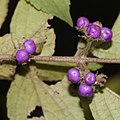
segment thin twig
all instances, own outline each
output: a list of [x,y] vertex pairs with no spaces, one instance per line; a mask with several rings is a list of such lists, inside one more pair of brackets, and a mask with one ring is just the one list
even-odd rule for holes
[[[84,63],[82,62],[89,63],[111,63],[120,64],[120,58],[96,58],[86,57],[72,56],[35,56],[30,59],[36,61],[53,62],[65,62],[80,63]],[[4,55],[0,54],[0,62],[5,62],[3,61],[8,62],[16,62],[15,57],[10,55]]]
[[118,58],[98,58],[84,57],[72,56],[74,57],[62,56],[33,56],[35,57],[31,58],[33,60],[38,61],[42,61],[51,62],[49,61],[56,62],[65,62],[80,63],[84,63],[82,62],[90,63],[88,62],[95,63],[93,62],[100,63],[114,63],[119,64],[120,63],[120,59]]

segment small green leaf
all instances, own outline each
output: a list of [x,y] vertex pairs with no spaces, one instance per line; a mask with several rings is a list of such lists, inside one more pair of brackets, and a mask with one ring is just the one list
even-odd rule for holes
[[72,26],[73,26],[73,24],[70,14],[70,0],[26,0],[26,1],[34,6],[37,10],[41,10],[49,14],[53,14],[52,15],[57,17],[65,21]]
[[[14,46],[12,42],[11,35],[9,34],[7,34],[2,37],[0,37],[0,54],[5,55],[13,55],[15,51]],[[14,65],[10,63],[6,64],[8,63],[4,63],[0,65],[0,79],[4,79],[11,80],[13,76],[15,73],[15,65]]]
[[93,54],[98,57],[103,58],[120,58],[120,54],[119,50],[120,46],[120,13],[112,29],[113,33],[113,37],[111,43],[110,42],[108,43],[103,43],[103,45],[99,46],[101,47],[93,51]]
[[1,26],[3,23],[5,19],[5,18],[7,15],[8,10],[8,6],[9,0],[0,0],[0,29],[1,27]]
[[119,96],[115,93],[109,89],[107,88],[105,89],[104,89],[102,93],[99,93],[95,94],[93,99],[90,105],[90,108],[92,112],[92,114],[95,120],[118,120],[120,117],[120,96]]
[[89,69],[93,71],[97,71],[99,69],[103,67],[103,64],[95,63],[88,63],[87,65]]

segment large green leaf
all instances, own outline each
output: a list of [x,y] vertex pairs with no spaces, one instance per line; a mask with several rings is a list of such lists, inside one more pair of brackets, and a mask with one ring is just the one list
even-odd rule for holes
[[[66,77],[60,82],[59,82],[55,85],[49,86],[42,82],[40,78],[37,77],[36,72],[37,72],[35,68],[32,67],[29,72],[26,76],[18,75],[18,73],[15,77],[15,80],[13,81],[11,85],[7,96],[7,100],[8,116],[11,120],[26,120],[27,118],[27,116],[30,112],[32,110],[36,107],[34,106],[41,106],[42,108],[45,119],[46,120],[76,120],[80,119],[81,120],[85,120],[83,110],[80,106],[80,100],[78,96],[71,96],[70,92],[69,91],[69,85],[70,85]],[[75,92],[73,88],[71,90],[73,94]]]
[[93,115],[95,119],[96,120],[119,120],[120,116],[120,96],[119,96],[115,93],[109,89],[107,88],[105,89],[104,89],[102,93],[99,93],[95,94],[93,99],[90,105],[91,110]]
[[49,14],[53,14],[52,15],[57,17],[65,21],[72,26],[73,26],[72,20],[70,14],[70,0],[26,0],[26,1],[34,6],[37,10],[41,10]]
[[6,16],[7,16],[8,6],[9,0],[0,0],[0,29],[1,27],[1,26],[4,21]]
[[120,58],[120,54],[119,50],[120,46],[120,13],[112,29],[113,33],[113,37],[111,42],[111,46],[110,47],[110,43],[104,43],[104,44],[99,47],[101,48],[99,48],[94,51],[93,52],[94,55],[98,57],[107,58]]
[[[24,76],[17,74],[15,76],[14,80],[11,85],[7,96],[7,102],[8,112],[8,116],[10,119],[11,120],[26,120],[27,118],[27,116],[29,116],[31,111],[35,109],[36,106],[40,106],[40,102],[38,98],[38,94],[40,93],[37,93],[36,88],[33,83],[33,80],[37,80],[33,78],[36,76],[31,73],[31,75],[29,74],[25,76]],[[24,71],[25,73],[25,70]]]
[[79,98],[77,97],[71,96],[68,90],[69,84],[66,78],[65,78],[61,81],[63,82],[58,82],[58,84],[54,85],[53,85],[50,87],[42,82],[40,80],[40,83],[35,83],[40,85],[41,86],[37,89],[38,91],[38,93],[40,93],[39,99],[41,100],[41,104],[46,120],[74,120],[72,119],[77,120],[79,117],[79,119],[84,120],[84,115],[82,109],[81,107],[80,109],[79,102]]
[[[12,42],[11,35],[9,34],[7,34],[2,37],[0,37],[0,54],[3,55],[13,55],[15,51],[14,46]],[[4,79],[11,80],[13,76],[15,73],[15,65],[11,63],[2,63],[4,64],[0,64],[0,79]]]

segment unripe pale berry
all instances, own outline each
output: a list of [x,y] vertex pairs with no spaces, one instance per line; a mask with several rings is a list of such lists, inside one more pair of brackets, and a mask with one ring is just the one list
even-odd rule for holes
[[88,19],[84,17],[80,17],[79,19],[78,17],[77,23],[77,27],[80,28],[84,27],[88,27],[89,25],[90,24]]
[[67,76],[70,82],[71,81],[72,83],[76,83],[80,81],[80,73],[78,69],[76,68],[72,68],[68,70],[67,75]]
[[112,32],[109,28],[105,27],[104,26],[101,30],[101,36],[105,42],[109,42],[111,40],[113,32],[112,34]]
[[101,31],[101,30],[100,26],[99,26],[95,24],[90,24],[92,25],[88,26],[87,30],[87,34],[91,37],[95,39],[100,37]]
[[28,53],[31,54],[35,53],[36,49],[36,45],[33,40],[27,40],[24,42],[24,46]]
[[78,89],[78,92],[80,96],[87,97],[91,97],[93,93],[93,88],[90,86],[85,84],[81,84]]
[[93,85],[96,81],[96,75],[94,73],[90,72],[89,72],[84,76],[84,80],[87,85]]
[[29,53],[24,49],[20,49],[22,50],[18,50],[16,53],[16,59],[19,63],[23,63],[28,61],[30,56],[29,57]]

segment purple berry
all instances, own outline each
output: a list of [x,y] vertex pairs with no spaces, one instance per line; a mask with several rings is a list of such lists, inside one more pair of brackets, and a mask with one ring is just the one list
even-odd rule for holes
[[72,68],[68,70],[67,74],[68,78],[72,83],[76,83],[80,81],[80,74],[79,70],[75,68]]
[[80,28],[84,27],[88,27],[89,25],[90,24],[88,19],[84,17],[80,17],[79,19],[78,17],[77,23],[77,27]]
[[20,49],[22,50],[18,50],[16,53],[16,59],[19,63],[23,63],[28,61],[29,59],[29,53],[24,49]]
[[27,40],[24,42],[24,46],[28,53],[31,54],[35,53],[36,49],[36,45],[33,40]]
[[99,26],[95,24],[90,24],[92,25],[88,26],[87,30],[87,34],[91,37],[95,39],[100,37],[101,31],[101,30],[100,26]]
[[87,85],[93,85],[96,81],[96,75],[94,73],[90,72],[89,72],[84,76],[84,80]]
[[78,92],[80,96],[87,97],[91,97],[93,93],[93,88],[90,86],[85,84],[81,84],[78,89]]
[[112,34],[112,32],[109,28],[105,27],[104,26],[101,30],[101,36],[104,40],[105,42],[109,42],[111,40],[113,32]]

